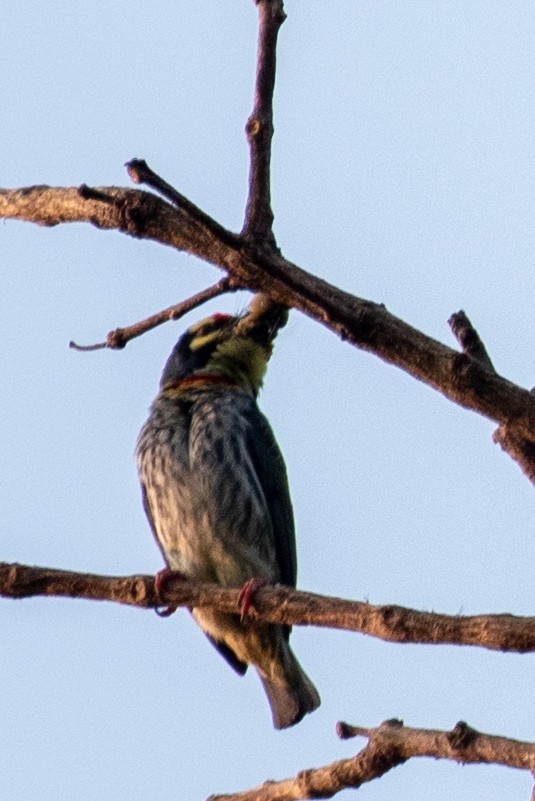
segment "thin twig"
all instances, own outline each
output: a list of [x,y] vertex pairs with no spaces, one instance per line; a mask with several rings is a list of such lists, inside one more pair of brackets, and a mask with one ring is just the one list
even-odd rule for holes
[[71,340],[69,343],[69,348],[76,350],[80,352],[92,352],[110,347],[106,341],[89,345],[81,345]]
[[225,277],[211,287],[203,290],[188,299],[161,311],[143,320],[124,328],[118,328],[108,333],[105,342],[89,345],[79,345],[72,341],[69,343],[69,347],[79,351],[92,351],[105,348],[116,349],[123,349],[129,341],[166,322],[178,320],[187,313],[209,300],[227,292],[234,292],[239,287],[233,286],[231,279]]
[[452,731],[420,729],[405,727],[401,721],[391,720],[373,728],[363,727],[353,727],[339,722],[337,728],[340,733],[354,732],[350,736],[363,736],[368,738],[368,744],[352,758],[341,760],[326,766],[300,771],[295,777],[280,781],[267,781],[262,785],[243,792],[211,796],[209,801],[298,801],[302,799],[328,798],[345,789],[351,788],[356,789],[366,783],[381,777],[390,770],[415,757],[429,757],[454,761],[461,764],[496,764],[519,769],[532,771],[535,767],[535,744],[478,732],[463,722],[458,722]]
[[191,218],[195,220],[226,244],[232,247],[241,247],[241,238],[218,223],[151,169],[145,160],[139,159],[133,159],[125,164],[129,176],[134,183],[147,185],[159,193],[179,209],[183,211]]
[[282,0],[257,0],[259,27],[257,51],[256,77],[253,109],[246,125],[246,133],[250,149],[249,191],[242,234],[251,243],[258,247],[275,249],[276,243],[272,230],[274,216],[271,207],[270,173],[271,145],[274,130],[273,121],[273,98],[276,70],[276,51],[278,32],[285,18]]

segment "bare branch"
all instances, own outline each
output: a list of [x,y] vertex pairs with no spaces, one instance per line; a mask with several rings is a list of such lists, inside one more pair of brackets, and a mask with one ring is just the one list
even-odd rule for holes
[[282,0],[256,0],[259,18],[259,28],[257,52],[256,78],[253,109],[246,125],[246,133],[250,149],[249,191],[242,234],[251,243],[261,248],[274,249],[276,244],[272,229],[274,219],[271,204],[270,176],[271,144],[274,130],[273,123],[273,98],[276,69],[276,51],[278,32],[285,19]]
[[153,194],[135,189],[108,187],[90,188],[84,185],[78,188],[35,186],[18,189],[0,189],[0,218],[24,220],[46,226],[69,222],[88,222],[102,229],[114,229],[137,238],[154,240],[162,244],[197,256],[202,259],[225,269],[227,260],[231,263],[242,246],[238,236],[228,231],[202,212],[198,215],[192,214],[190,205],[186,208],[174,207]]
[[238,238],[208,215],[151,169],[145,161],[140,159],[134,159],[126,163],[127,172],[135,184],[144,183],[159,192],[177,208],[185,212],[192,221],[196,221],[213,233],[215,237],[232,247],[238,244]]
[[488,369],[494,370],[494,366],[482,341],[478,333],[463,310],[452,314],[448,322],[453,333],[461,346],[463,351]]
[[123,349],[129,341],[168,321],[176,321],[189,312],[209,300],[227,292],[236,291],[229,278],[224,277],[214,285],[177,304],[167,308],[143,320],[124,328],[118,328],[108,333],[105,342],[83,346],[71,341],[68,346],[79,351],[93,351],[104,348],[117,349]]
[[227,231],[224,238],[217,236],[218,224],[211,224],[190,215],[186,209],[174,208],[164,201],[148,193],[114,188],[95,190],[106,197],[106,201],[83,199],[77,189],[51,189],[46,186],[17,190],[0,190],[0,216],[28,220],[48,225],[68,221],[88,221],[105,228],[115,228],[134,236],[152,239],[191,253],[223,269],[237,286],[264,293],[283,306],[297,308],[328,327],[342,338],[400,368],[437,390],[454,402],[506,426],[510,434],[535,442],[535,399],[528,391],[513,384],[465,354],[461,354],[427,336],[388,312],[382,305],[353,296],[306,272],[282,257],[248,246],[239,236]]
[[[493,440],[517,462],[528,479],[535,484],[535,443],[530,439],[519,434],[514,425],[510,425],[505,422],[493,433]],[[464,351],[475,360],[488,369],[495,371],[492,362],[481,339],[463,310],[450,316],[449,325]],[[531,389],[531,394],[535,395],[535,390]]]
[[[358,632],[387,641],[402,643],[449,644],[480,646],[488,649],[523,653],[535,651],[535,618],[514,616],[507,614],[468,616],[453,616],[419,611],[392,605],[376,606],[364,602],[352,601],[299,591],[280,585],[261,587],[255,595],[253,614],[262,622],[281,623],[291,625],[311,625]],[[158,595],[155,590],[153,576],[110,577],[0,562],[0,596],[14,598],[41,596],[67,597],[114,601],[122,604],[147,608],[159,606],[216,607],[222,612],[235,613],[238,609],[239,589],[225,589],[216,585],[199,583],[181,578],[169,579]]]
[[[89,345],[81,345],[71,340],[69,343],[69,348],[81,352],[93,352],[104,349],[108,347],[107,341],[96,343]],[[113,334],[113,332],[107,335]]]
[[236,330],[243,334],[247,335],[249,329],[253,328],[257,328],[260,322],[270,330],[270,337],[273,341],[281,328],[285,326],[288,320],[289,312],[288,308],[279,304],[274,302],[269,295],[262,293],[257,293],[251,300],[247,312],[239,322]]
[[301,771],[293,778],[275,782],[269,781],[258,787],[240,793],[210,796],[209,801],[298,801],[302,799],[328,798],[347,788],[359,788],[363,784],[379,778],[392,769],[415,757],[430,757],[450,760],[463,764],[496,764],[519,769],[532,771],[535,767],[535,744],[481,733],[473,729],[463,722],[459,722],[452,731],[418,729],[405,727],[401,721],[391,720],[376,728],[352,727],[342,723],[337,726],[340,736],[363,736],[368,738],[368,744],[352,758],[341,760],[323,767]]

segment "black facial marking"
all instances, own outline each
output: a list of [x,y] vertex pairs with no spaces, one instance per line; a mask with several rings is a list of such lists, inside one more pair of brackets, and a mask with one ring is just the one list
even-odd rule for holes
[[163,370],[160,382],[160,388],[170,382],[179,381],[205,366],[218,342],[217,338],[203,346],[192,350],[190,345],[194,340],[229,327],[237,319],[227,315],[220,314],[209,319],[201,326],[193,331],[190,329],[181,336],[170,355]]

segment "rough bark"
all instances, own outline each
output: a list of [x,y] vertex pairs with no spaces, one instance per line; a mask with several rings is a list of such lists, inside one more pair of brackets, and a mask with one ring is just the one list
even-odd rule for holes
[[[472,645],[494,650],[524,653],[535,651],[535,618],[505,614],[464,616],[424,612],[393,605],[376,605],[305,592],[279,585],[261,587],[255,594],[252,613],[262,622],[282,623],[290,625],[310,625],[357,632],[388,641],[402,643]],[[0,562],[0,596],[16,599],[40,596],[66,597],[114,602],[144,608],[163,606],[191,607],[196,606],[216,607],[225,612],[238,612],[240,589],[225,589],[218,586],[177,578],[166,581],[160,593],[156,592],[153,576],[142,575],[119,577],[104,576]]]

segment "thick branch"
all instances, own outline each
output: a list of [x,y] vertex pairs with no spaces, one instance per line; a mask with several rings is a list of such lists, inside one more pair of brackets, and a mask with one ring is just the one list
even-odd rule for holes
[[113,229],[137,238],[153,240],[181,251],[193,254],[206,261],[221,266],[231,253],[241,248],[240,239],[201,211],[188,201],[185,208],[173,206],[153,194],[135,189],[112,187],[52,187],[40,185],[19,189],[0,189],[0,218],[23,220],[47,226],[70,222],[88,222],[102,229]]
[[253,109],[246,125],[246,133],[250,149],[249,190],[242,235],[258,247],[267,249],[275,247],[275,239],[272,232],[273,214],[271,207],[270,175],[271,145],[274,130],[273,123],[273,98],[276,69],[276,51],[278,32],[285,18],[282,0],[257,0],[259,19],[259,28],[257,52],[256,78]]
[[[495,650],[525,653],[535,651],[535,617],[522,618],[507,614],[468,616],[454,616],[424,612],[392,605],[376,606],[364,602],[352,601],[299,591],[277,585],[260,588],[255,595],[254,612],[261,621],[294,625],[312,625],[359,632],[387,641],[404,643],[473,645]],[[160,594],[156,593],[153,576],[110,577],[14,564],[0,563],[0,596],[15,598],[46,596],[107,600],[143,608],[160,606],[215,607],[221,611],[231,613],[237,612],[239,591],[182,579],[167,580]]]
[[508,431],[535,443],[535,398],[527,391],[506,380],[465,354],[454,351],[422,333],[388,312],[382,305],[355,297],[308,273],[280,256],[266,254],[248,246],[240,237],[228,232],[221,238],[218,223],[207,224],[205,214],[201,218],[180,207],[174,208],[164,201],[144,192],[112,188],[95,190],[100,200],[86,199],[75,189],[51,189],[43,186],[19,190],[0,190],[0,217],[23,219],[49,225],[67,221],[87,221],[104,228],[116,228],[133,236],[149,238],[196,255],[226,271],[235,285],[263,292],[282,305],[299,309],[337,333],[342,338],[400,368],[437,390],[454,402],[508,426]]
[[392,769],[414,757],[430,757],[450,760],[463,764],[495,764],[531,771],[535,769],[535,744],[481,733],[460,721],[451,732],[403,727],[402,722],[393,720],[384,723],[376,728],[351,727],[346,724],[338,724],[338,729],[342,736],[363,736],[368,738],[368,744],[352,758],[341,760],[320,768],[301,771],[293,778],[275,782],[269,781],[258,787],[241,793],[211,796],[209,801],[297,801],[301,799],[329,798],[342,790],[349,788],[357,789],[363,784],[380,777]]

